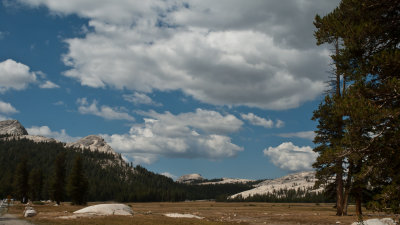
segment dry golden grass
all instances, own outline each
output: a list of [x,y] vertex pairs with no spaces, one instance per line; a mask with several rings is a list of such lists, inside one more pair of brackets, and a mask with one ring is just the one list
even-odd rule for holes
[[[349,207],[349,216],[337,217],[331,204],[319,204],[321,205],[301,203],[219,203],[206,201],[206,202],[155,203],[127,203],[134,211],[134,216],[99,216],[81,217],[73,219],[64,219],[58,218],[64,216],[74,216],[72,212],[84,207],[81,206],[72,206],[68,203],[64,203],[60,206],[48,205],[37,205],[33,207],[39,212],[37,216],[27,219],[35,224],[42,225],[58,224],[63,225],[81,224],[90,225],[110,225],[114,224],[123,225],[131,224],[136,225],[181,225],[185,224],[192,225],[214,225],[237,224],[247,224],[251,225],[262,224],[320,224],[324,225],[340,223],[341,224],[349,224],[358,220],[354,213],[354,206]],[[206,218],[201,220],[197,219],[186,219],[170,218],[162,215],[166,213],[188,213]],[[15,205],[10,209],[10,213],[21,215],[24,208],[22,205]],[[388,215],[381,215],[365,211],[364,219],[379,218]],[[99,204],[97,203],[91,203],[88,205]]]

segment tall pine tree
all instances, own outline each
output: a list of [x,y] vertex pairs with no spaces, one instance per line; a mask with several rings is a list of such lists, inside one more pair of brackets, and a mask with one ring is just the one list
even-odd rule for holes
[[53,201],[54,200],[58,205],[64,200],[65,194],[66,174],[66,164],[65,166],[66,160],[66,156],[64,152],[63,152],[59,154],[58,154],[54,163],[54,172],[51,184],[50,195]]
[[356,214],[361,215],[361,204],[363,200],[362,190],[369,186],[370,191],[377,193],[370,204],[378,209],[389,208],[394,211],[399,211],[400,196],[399,173],[393,171],[398,171],[400,158],[400,142],[399,138],[400,118],[400,49],[400,0],[342,0],[339,6],[329,14],[323,17],[316,16],[317,31],[316,36],[320,44],[325,43],[331,43],[329,37],[336,37],[340,39],[343,47],[334,58],[340,72],[346,74],[346,80],[351,84],[336,108],[344,117],[343,151],[339,156],[345,158],[352,172],[348,176],[352,183],[351,187],[353,196],[356,201]]
[[36,168],[32,170],[31,171],[29,175],[29,195],[31,200],[34,201],[38,201],[40,200],[42,196],[43,182],[43,174],[41,169]]
[[67,190],[72,202],[72,204],[78,205],[82,205],[86,204],[87,193],[88,189],[88,183],[87,179],[84,174],[82,163],[82,160],[79,154],[75,158],[71,173],[70,174],[68,178],[68,181]]
[[16,197],[20,199],[21,203],[27,203],[28,201],[28,193],[29,189],[28,180],[29,174],[28,167],[28,163],[26,158],[23,158],[17,165],[17,166],[14,177],[14,186],[16,194]]

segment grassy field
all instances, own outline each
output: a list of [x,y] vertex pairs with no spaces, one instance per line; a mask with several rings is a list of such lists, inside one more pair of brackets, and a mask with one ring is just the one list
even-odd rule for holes
[[[134,216],[92,216],[73,218],[69,218],[74,216],[73,212],[84,207],[81,206],[72,206],[68,203],[64,203],[60,206],[54,206],[54,204],[44,205],[33,205],[38,212],[38,216],[27,219],[35,224],[42,225],[58,224],[63,225],[81,224],[90,225],[112,225],[110,224],[126,225],[130,224],[137,225],[181,225],[185,224],[196,225],[215,225],[238,224],[247,224],[251,225],[262,224],[309,224],[340,224],[350,224],[358,220],[354,213],[354,206],[349,207],[349,216],[337,217],[331,204],[286,203],[219,203],[207,201],[203,202],[160,203],[126,203],[131,206],[134,212]],[[186,219],[170,218],[162,215],[166,213],[186,213],[204,217],[204,219]],[[17,204],[10,209],[9,213],[21,216],[25,206]],[[364,219],[390,217],[386,215],[365,211]]]

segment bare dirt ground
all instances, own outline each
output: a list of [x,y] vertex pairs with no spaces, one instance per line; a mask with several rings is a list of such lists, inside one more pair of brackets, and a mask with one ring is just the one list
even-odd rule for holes
[[[131,206],[134,212],[134,216],[97,216],[89,215],[76,217],[73,212],[84,207],[82,206],[72,206],[68,203],[64,203],[60,206],[54,206],[54,204],[42,205],[37,205],[33,207],[38,211],[38,215],[27,220],[35,224],[40,225],[58,224],[65,225],[79,224],[92,225],[114,224],[123,225],[127,224],[148,225],[158,224],[171,225],[182,224],[205,225],[218,225],[237,224],[260,225],[264,224],[275,225],[319,224],[323,225],[342,224],[350,224],[358,220],[354,213],[354,206],[349,206],[349,216],[337,217],[332,204],[291,203],[221,203],[207,201],[203,202],[156,203],[126,203]],[[170,218],[163,215],[167,213],[178,213],[195,215],[201,217],[205,219]],[[364,220],[375,218],[382,218],[389,217],[399,219],[394,215],[388,215],[364,211]],[[9,213],[21,216],[24,206],[20,205],[15,205],[10,209]],[[90,203],[89,205],[100,204],[98,203]],[[4,222],[0,220],[0,225]]]
[[24,220],[18,219],[16,216],[8,214],[4,214],[6,215],[0,217],[0,225],[31,225],[33,224],[29,222]]

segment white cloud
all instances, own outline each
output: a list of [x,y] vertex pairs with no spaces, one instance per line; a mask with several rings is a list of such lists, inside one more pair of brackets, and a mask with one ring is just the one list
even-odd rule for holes
[[276,147],[270,147],[263,151],[265,156],[269,157],[272,163],[282,169],[290,171],[299,171],[310,170],[312,169],[312,165],[315,161],[318,155],[317,153],[313,152],[312,148],[308,146],[299,147],[294,145],[292,142],[286,142]]
[[278,119],[276,122],[276,125],[275,123],[276,128],[281,128],[285,126],[285,122],[283,121]]
[[72,137],[67,134],[65,129],[63,129],[60,131],[53,131],[47,126],[33,126],[31,127],[26,129],[29,135],[37,135],[46,137],[53,138],[62,142],[67,142],[65,143],[73,142],[81,138],[79,137]]
[[123,112],[124,108],[112,108],[108,106],[104,105],[98,107],[98,103],[95,99],[90,105],[86,98],[79,98],[77,101],[78,105],[79,105],[78,109],[79,113],[84,114],[95,115],[103,118],[109,120],[125,120],[134,121],[135,119],[127,113]]
[[34,83],[36,80],[36,76],[34,72],[31,72],[28,66],[10,59],[0,62],[0,93],[4,93],[6,91],[10,89],[18,90],[22,90],[26,88],[30,83]]
[[5,115],[7,115],[14,114],[19,112],[16,108],[11,105],[10,103],[4,102],[0,100],[0,121],[6,120],[10,120],[11,118]]
[[222,115],[218,112],[198,109],[193,113],[183,113],[176,115],[166,112],[163,114],[152,112],[146,113],[147,118],[144,119],[144,124],[137,124],[132,126],[128,134],[115,134],[104,137],[113,148],[119,152],[126,154],[134,158],[135,162],[143,162],[152,163],[161,156],[180,158],[206,158],[212,160],[235,156],[244,149],[232,143],[230,138],[227,134],[238,131],[243,123],[233,115]]
[[4,102],[0,100],[0,113],[5,114],[11,114],[18,113],[18,110],[13,107],[10,103]]
[[291,138],[293,137],[305,139],[312,140],[314,140],[314,138],[316,135],[314,131],[301,131],[303,132],[286,133],[279,134],[278,136],[287,138]]
[[123,95],[124,100],[128,101],[129,102],[133,103],[137,105],[143,104],[148,105],[161,106],[162,104],[155,102],[147,95],[143,93],[135,92],[133,94],[125,95]]
[[181,0],[172,1],[152,0],[144,1],[122,0],[110,2],[93,0],[89,1],[72,0],[63,2],[56,0],[19,0],[33,6],[46,5],[53,13],[66,14],[74,13],[89,19],[89,24],[93,29],[82,38],[74,38],[65,40],[69,48],[63,59],[65,64],[71,67],[64,75],[78,80],[82,85],[93,87],[109,87],[149,93],[155,90],[163,91],[178,90],[203,102],[218,105],[243,105],[268,109],[283,109],[294,108],[307,101],[315,99],[324,90],[327,77],[322,71],[326,71],[330,62],[329,51],[315,45],[312,22],[316,13],[323,14],[330,11],[338,4],[338,0],[271,1],[255,0],[250,2],[239,0],[194,0],[186,3]]
[[172,179],[175,180],[178,178],[177,176],[172,174],[168,172],[164,172],[160,174],[163,175]]
[[13,119],[11,118],[0,114],[0,121],[9,120]]
[[247,113],[249,114],[241,114],[241,117],[245,120],[249,121],[251,125],[262,126],[268,128],[272,128],[274,126],[274,122],[271,120],[270,119],[268,120],[264,118],[262,118],[252,113]]
[[52,82],[47,80],[48,81],[46,81],[38,86],[41,88],[44,89],[50,89],[59,88],[60,86]]

